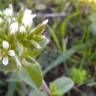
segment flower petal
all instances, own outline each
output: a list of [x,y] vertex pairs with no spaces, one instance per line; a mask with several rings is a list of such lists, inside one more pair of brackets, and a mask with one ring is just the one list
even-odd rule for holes
[[2,61],[3,65],[6,65],[4,66],[8,65],[9,59],[8,61],[8,56],[4,56]]
[[7,41],[3,41],[2,44],[2,45],[4,49],[8,49],[9,47],[9,43]]
[[25,9],[24,15],[22,21],[22,22],[26,28],[28,25],[30,27],[33,22],[33,20],[36,16],[36,14],[32,14],[32,11],[29,9]]
[[25,9],[24,14],[25,15],[31,14],[32,13],[31,9]]
[[15,51],[13,50],[9,50],[8,53],[8,55],[13,57],[14,55],[15,57]]
[[10,4],[8,8],[7,8],[2,12],[7,16],[12,16],[13,14],[13,6]]
[[15,22],[11,24],[10,27],[10,32],[11,34],[15,34],[18,30],[18,24],[19,23]]

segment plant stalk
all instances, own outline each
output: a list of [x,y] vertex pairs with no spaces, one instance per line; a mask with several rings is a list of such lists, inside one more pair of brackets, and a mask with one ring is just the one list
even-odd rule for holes
[[49,88],[44,80],[43,81],[42,87],[43,91],[45,91],[46,92],[48,96],[52,96],[52,95]]

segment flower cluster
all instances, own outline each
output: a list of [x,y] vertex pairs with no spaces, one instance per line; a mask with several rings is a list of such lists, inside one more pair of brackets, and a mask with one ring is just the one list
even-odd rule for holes
[[[27,27],[31,27],[31,26],[33,22],[33,20],[36,15],[31,13],[33,12],[29,9],[25,9],[24,14],[23,12],[23,17],[20,19],[22,19],[22,23],[20,24],[19,24],[17,19],[19,19],[15,17],[17,16],[14,16],[14,13],[12,5],[10,4],[8,8],[5,9],[0,11],[0,24],[4,23],[2,22],[7,22],[9,25],[9,34],[15,34],[17,32],[25,32]],[[8,56],[14,57],[13,56],[15,55],[15,51],[10,49],[9,48],[9,43],[7,41],[3,40],[2,41],[2,48],[3,48],[1,52],[0,50],[0,55],[2,62],[4,65],[8,65],[9,61]]]
[[24,32],[25,32],[26,28],[27,27],[31,27],[31,26],[33,22],[33,20],[36,16],[36,15],[31,13],[33,12],[29,9],[25,9],[22,19],[22,24],[19,25],[17,18],[15,18],[12,5],[10,3],[9,7],[4,10],[0,11],[0,15],[4,15],[4,21],[3,18],[0,17],[0,23],[5,22],[5,19],[9,24],[10,22],[10,34],[13,34],[17,32],[17,31]]
[[13,34],[17,32],[17,31],[24,32],[25,32],[26,28],[31,26],[33,22],[33,20],[36,15],[31,13],[33,12],[29,9],[25,9],[22,21],[22,25],[19,26],[18,22],[15,20],[14,21],[10,26],[10,33]]
[[43,22],[34,28],[33,25],[33,20],[36,16],[36,14],[33,14],[31,10],[29,9],[21,10],[17,13],[14,13],[12,5],[10,3],[9,7],[4,9],[5,10],[0,10],[0,45],[0,61],[1,67],[0,65],[0,70],[6,70],[7,67],[7,71],[13,70],[20,67],[21,69],[21,65],[24,64],[26,63],[24,62],[29,62],[28,59],[29,57],[34,58],[38,55],[39,55],[42,50],[48,43],[48,39],[42,34],[41,34],[44,30],[46,25],[48,22],[48,20],[43,21]]
[[2,49],[0,53],[0,59],[1,59],[3,64],[6,65],[8,65],[9,61],[8,56],[14,57],[15,55],[15,51],[10,49],[9,44],[7,41],[3,41],[2,44]]

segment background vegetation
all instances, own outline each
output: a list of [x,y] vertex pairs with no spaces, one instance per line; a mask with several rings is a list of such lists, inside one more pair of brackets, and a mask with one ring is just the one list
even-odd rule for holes
[[[32,9],[33,13],[37,13],[37,17],[38,18],[34,19],[35,24],[46,19],[50,20],[46,29],[43,33],[44,34],[48,37],[50,41],[48,45],[37,58],[36,58],[41,65],[43,72],[45,80],[49,86],[53,94],[53,96],[63,96],[63,95],[60,94],[60,92],[64,94],[64,96],[92,96],[96,96],[96,4],[95,0],[0,0],[0,8],[2,9],[8,7],[9,4],[12,3],[14,7],[14,11],[17,12],[22,8],[28,8]],[[10,83],[6,81],[6,77],[7,79],[10,74],[6,76],[5,74],[1,72],[0,75],[0,96],[25,96],[25,94],[24,90],[20,84],[16,82],[14,83]],[[64,76],[71,79],[74,84],[74,88],[73,86],[69,92],[70,87],[66,92],[66,88],[63,86],[64,87],[59,86],[59,87],[55,84],[59,85],[61,81],[56,82],[57,79],[62,78],[62,76]],[[30,93],[31,95],[28,96],[34,96],[31,91]],[[27,85],[27,89],[30,89],[29,85],[28,87]],[[67,81],[64,79],[65,80],[62,79],[63,82]],[[63,92],[62,91],[63,87],[65,88]],[[58,95],[54,95],[57,94],[58,92]]]

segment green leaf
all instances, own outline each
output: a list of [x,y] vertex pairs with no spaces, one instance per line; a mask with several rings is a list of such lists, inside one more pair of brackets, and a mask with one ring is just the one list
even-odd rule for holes
[[7,79],[8,82],[19,82],[23,81],[24,82],[28,85],[32,87],[36,92],[38,89],[31,77],[30,78],[29,74],[26,69],[22,67],[22,68],[11,73],[10,78]]
[[55,44],[58,49],[62,48],[60,46],[60,45],[58,37],[56,34],[55,29],[50,27],[51,26],[48,26],[50,34],[51,34]]
[[48,22],[48,20],[46,20],[44,21],[31,31],[30,35],[28,36],[31,36],[33,34],[40,34],[44,31],[46,26]]
[[52,69],[54,68],[63,62],[69,59],[73,54],[79,50],[84,49],[82,50],[86,49],[86,46],[87,48],[90,44],[91,43],[95,43],[94,40],[95,42],[95,38],[91,40],[86,42],[87,43],[80,44],[70,49],[65,52],[64,52],[51,64],[44,70],[44,75]]
[[31,78],[29,74],[26,69],[22,68],[22,69],[18,71],[18,76],[21,82],[22,81],[23,81],[27,84],[33,88],[37,91],[38,90],[37,87],[36,87],[34,82]]
[[49,39],[45,37],[40,41],[38,41],[39,45],[43,48],[42,49],[46,47],[46,46],[49,42]]
[[38,44],[40,43],[35,42],[37,41],[31,40],[30,42],[33,46],[34,48],[39,49],[42,47]]
[[41,47],[43,48],[49,43],[49,39],[46,37],[42,35],[33,35],[32,39],[37,42],[38,42]]
[[13,96],[16,88],[16,83],[14,82],[10,82],[8,85],[8,91],[6,96]]
[[31,63],[27,61],[27,64],[25,61],[24,67],[28,73],[28,74],[31,78],[37,87],[40,87],[42,83],[43,78],[42,75],[41,69],[38,63],[37,62],[33,63]]
[[51,83],[50,84],[50,88],[53,95],[51,96],[61,96],[67,92],[72,88],[73,88],[74,84],[72,80],[69,78],[65,77],[61,77]]
[[14,82],[18,82],[23,81],[27,84],[33,88],[34,88],[35,91],[39,90],[37,89],[41,87],[39,86],[41,86],[43,77],[42,74],[39,64],[35,62],[36,63],[30,63],[27,61],[25,61],[24,66],[25,67],[20,67],[22,68],[17,71],[12,73],[9,79],[7,80],[11,82],[13,81]]
[[68,27],[68,22],[74,17],[78,16],[81,12],[78,11],[74,13],[66,17],[66,18],[62,24],[61,25],[61,29],[60,27],[61,32],[61,36],[64,38],[66,31],[67,25]]
[[48,95],[44,92],[39,91],[38,94],[36,91],[32,90],[31,91],[29,95],[32,96],[46,96]]
[[15,34],[10,34],[8,37],[8,41],[12,49],[16,49],[17,45],[16,37]]
[[23,10],[20,10],[18,14],[18,18],[17,19],[20,25],[21,23],[22,25],[22,21],[23,15],[24,15]]
[[40,41],[44,39],[44,36],[39,34],[35,34],[31,37],[33,38],[29,38],[35,40],[36,41]]

